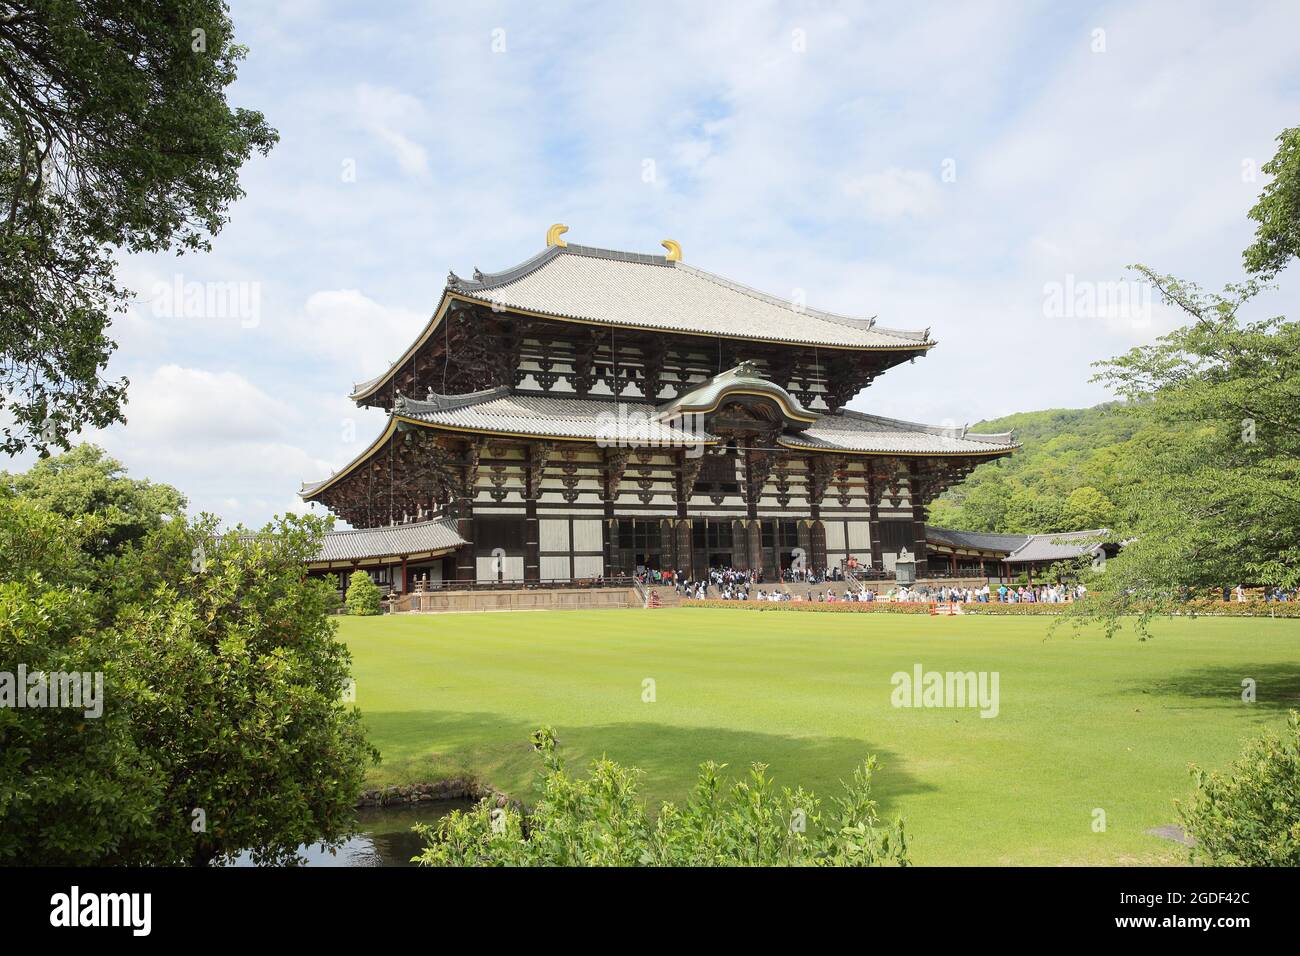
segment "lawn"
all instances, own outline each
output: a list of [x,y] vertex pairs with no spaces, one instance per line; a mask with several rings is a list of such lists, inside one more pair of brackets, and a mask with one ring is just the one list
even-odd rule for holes
[[[923,864],[1104,864],[1185,862],[1184,848],[1144,831],[1176,821],[1172,801],[1189,793],[1188,762],[1218,768],[1236,757],[1244,740],[1266,726],[1281,727],[1288,707],[1300,708],[1300,621],[1207,618],[1159,623],[1149,641],[1061,631],[1049,637],[1043,618],[935,618],[880,614],[820,614],[665,608],[651,611],[525,612],[342,619],[340,634],[353,650],[358,704],[384,761],[372,774],[373,785],[424,781],[465,772],[527,799],[536,761],[526,741],[532,728],[554,725],[573,768],[603,754],[644,771],[643,793],[654,802],[685,797],[700,762],[713,758],[738,771],[754,761],[766,762],[780,783],[831,793],[864,755],[875,753],[882,764],[874,790],[884,812],[907,819],[915,862]],[[998,672],[999,714],[984,720],[975,709],[893,707],[891,675],[920,663],[925,670]],[[1250,705],[1240,699],[1243,678],[1256,680],[1258,700]],[[643,702],[643,680],[654,679],[655,701]],[[1095,809],[1105,811],[1105,832],[1094,832]]]

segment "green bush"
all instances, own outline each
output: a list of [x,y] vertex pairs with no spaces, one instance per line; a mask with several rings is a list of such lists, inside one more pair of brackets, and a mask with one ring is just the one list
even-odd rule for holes
[[1291,711],[1285,733],[1268,732],[1248,743],[1240,759],[1224,774],[1192,768],[1197,788],[1188,804],[1177,806],[1184,828],[1195,840],[1191,859],[1217,866],[1300,866],[1300,713]]
[[351,575],[345,599],[348,614],[363,616],[381,614],[381,591],[366,572],[358,570]]
[[66,516],[43,497],[0,492],[0,673],[87,673],[95,702],[82,695],[79,706],[15,707],[13,681],[0,681],[0,864],[134,866],[226,862],[245,849],[260,863],[292,863],[301,844],[337,845],[355,832],[355,806],[367,768],[378,756],[364,738],[359,712],[350,701],[350,655],[336,636],[331,588],[306,574],[305,564],[318,550],[326,522],[313,518],[281,518],[256,535],[239,528],[220,533],[215,517],[152,519],[142,511],[139,538],[106,548],[117,507],[108,495],[107,516],[95,510]]
[[512,806],[498,807],[486,799],[469,811],[456,811],[431,826],[417,826],[427,845],[415,861],[424,866],[759,866],[796,865],[840,866],[909,865],[902,820],[883,825],[869,791],[876,758],[869,757],[844,785],[844,796],[831,798],[827,807],[808,790],[777,789],[762,764],[754,764],[747,777],[726,786],[721,778],[722,764],[703,763],[694,792],[683,808],[665,802],[653,822],[637,794],[638,772],[604,758],[594,761],[589,779],[568,777],[557,754],[555,731],[543,727],[532,736],[544,764],[538,803],[529,815]]

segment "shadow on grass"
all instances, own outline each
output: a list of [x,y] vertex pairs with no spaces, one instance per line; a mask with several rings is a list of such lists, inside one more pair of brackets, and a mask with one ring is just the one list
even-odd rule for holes
[[[840,785],[868,755],[875,754],[879,764],[871,789],[883,816],[891,816],[899,797],[935,789],[902,770],[902,757],[865,741],[840,737],[796,737],[731,729],[682,727],[647,721],[590,725],[555,725],[564,762],[571,773],[586,776],[591,760],[603,756],[643,772],[639,790],[654,805],[663,800],[683,803],[695,781],[699,764],[712,760],[728,765],[724,774],[732,780],[746,774],[752,762],[764,763],[779,787],[811,789],[823,800],[843,793]],[[372,741],[384,752],[385,761],[412,781],[440,779],[467,773],[529,802],[540,761],[528,739],[539,723],[487,713],[411,711],[365,713],[364,719]]]
[[[1134,695],[1152,694],[1169,697],[1181,697],[1198,703],[1240,707],[1249,706],[1258,711],[1272,714],[1283,713],[1290,709],[1300,709],[1300,664],[1271,663],[1246,663],[1202,668],[1171,674],[1167,677],[1147,680],[1129,685],[1123,693]],[[1248,705],[1243,702],[1243,680],[1254,680],[1255,703]]]

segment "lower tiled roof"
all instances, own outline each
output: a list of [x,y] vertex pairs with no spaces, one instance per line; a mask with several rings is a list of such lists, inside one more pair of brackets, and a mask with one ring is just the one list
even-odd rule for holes
[[785,435],[779,440],[787,447],[864,452],[967,455],[1005,453],[1019,447],[1010,433],[990,434],[969,433],[964,429],[913,423],[842,409],[838,413],[821,415],[811,427],[797,435]]
[[999,552],[1006,556],[1027,542],[1031,536],[1023,534],[1001,534],[973,532],[926,526],[926,538],[928,543],[957,548]]
[[457,532],[454,520],[445,518],[378,528],[326,532],[313,563],[352,561],[381,557],[390,557],[453,550],[467,543]]
[[480,402],[447,406],[446,398],[438,396],[429,402],[405,398],[396,411],[402,418],[432,425],[479,432],[595,440],[605,438],[612,441],[631,430],[648,442],[679,445],[714,440],[712,435],[691,433],[656,419],[657,407],[644,403],[621,403],[617,401],[532,395],[501,395],[493,393]]
[[1074,559],[1093,552],[1109,533],[1107,529],[1095,529],[1083,531],[1064,533],[1052,533],[1031,535],[1027,541],[1007,558],[1008,563],[1052,561]]
[[1027,563],[1075,559],[1093,552],[1109,532],[1105,529],[1099,529],[1062,533],[1024,534],[998,534],[964,531],[927,526],[926,531],[927,542],[941,546],[1000,552],[1009,563]]

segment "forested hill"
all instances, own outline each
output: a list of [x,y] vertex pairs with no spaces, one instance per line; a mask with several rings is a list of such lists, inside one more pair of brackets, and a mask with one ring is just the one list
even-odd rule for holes
[[933,525],[966,530],[1007,533],[1048,533],[1110,526],[1121,497],[1118,485],[1125,446],[1143,426],[1142,419],[1120,403],[1109,403],[1086,409],[1057,409],[1020,413],[971,426],[974,432],[999,432],[1012,430],[1023,448],[1009,457],[980,466],[963,483],[951,489],[931,506],[929,522]]

